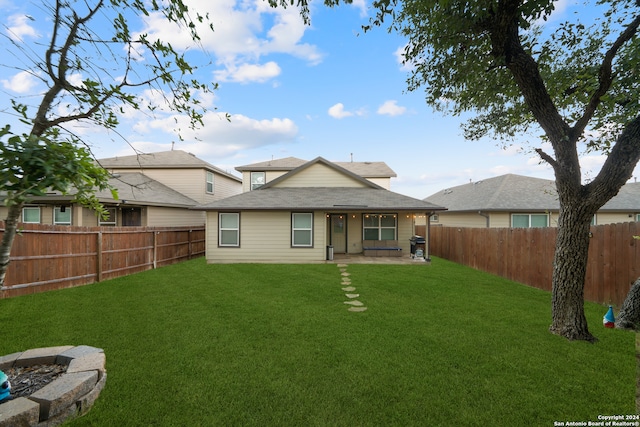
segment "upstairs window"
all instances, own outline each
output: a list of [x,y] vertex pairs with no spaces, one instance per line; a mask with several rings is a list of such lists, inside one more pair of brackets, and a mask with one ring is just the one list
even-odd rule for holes
[[265,172],[251,172],[250,175],[251,186],[250,190],[254,190],[264,185],[266,180]]
[[548,214],[512,214],[511,225],[514,228],[526,228],[545,227],[549,227],[549,218]]
[[397,232],[397,214],[365,214],[363,217],[363,240],[396,240]]
[[41,223],[41,214],[40,207],[24,207],[22,210],[22,223]]
[[206,192],[212,194],[214,193],[214,174],[211,172],[207,171],[206,174]]

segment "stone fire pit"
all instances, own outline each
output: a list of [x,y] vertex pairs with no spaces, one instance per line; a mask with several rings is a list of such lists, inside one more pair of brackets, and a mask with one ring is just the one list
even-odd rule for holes
[[26,397],[19,397],[4,403],[0,404],[0,426],[13,426],[11,425],[46,427],[59,425],[68,420],[86,414],[98,397],[106,382],[105,355],[102,349],[82,345],[80,346],[64,346],[33,349],[0,357],[0,370],[5,371],[14,367],[54,364],[67,366],[66,372],[62,374],[47,385]]

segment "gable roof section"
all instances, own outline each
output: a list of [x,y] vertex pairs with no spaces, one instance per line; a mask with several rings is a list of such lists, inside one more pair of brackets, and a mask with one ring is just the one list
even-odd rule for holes
[[[506,211],[532,211],[559,210],[559,203],[555,181],[512,174],[508,174],[443,190],[424,199],[435,204],[446,207],[449,212]],[[640,211],[640,183],[630,183],[623,186],[617,195],[605,204],[599,211]]]
[[317,157],[317,158],[302,165],[275,179],[260,187],[260,190],[275,187],[286,187],[286,180],[298,174],[302,173],[306,170],[315,165],[321,164],[333,170],[350,178],[366,187],[381,189],[384,188],[368,180],[357,174],[356,174],[321,157]]
[[112,157],[110,158],[98,159],[98,163],[105,169],[173,169],[206,169],[240,182],[242,181],[240,178],[225,171],[201,159],[190,153],[180,150],[172,150],[168,151],[151,153],[143,153],[136,155]]
[[279,171],[292,170],[302,165],[308,161],[293,157],[286,157],[288,158],[277,159],[273,159],[268,161],[262,162],[241,166],[236,167],[235,169],[240,172],[249,171],[264,171],[275,170]]
[[[341,167],[364,178],[380,178],[395,177],[398,175],[384,162],[330,162]],[[269,171],[273,170],[280,171],[290,171],[307,163],[307,161],[294,157],[286,157],[288,158],[277,159],[236,167],[235,169],[240,172],[251,171]]]

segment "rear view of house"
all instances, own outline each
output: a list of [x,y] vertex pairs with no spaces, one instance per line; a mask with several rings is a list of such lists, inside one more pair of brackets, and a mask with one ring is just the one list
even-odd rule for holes
[[[387,166],[386,176],[365,177],[342,166],[319,157],[307,163],[294,158],[277,160],[236,168],[246,176],[245,191],[241,194],[205,204],[196,208],[207,212],[207,261],[211,263],[238,262],[315,262],[326,261],[329,246],[334,254],[362,254],[366,247],[392,248],[403,256],[411,256],[411,239],[415,233],[414,217],[418,214],[427,215],[444,209],[431,203],[392,192],[375,182],[383,183],[395,174]],[[379,162],[356,166],[381,171],[383,167]],[[428,250],[423,255],[428,258]]]

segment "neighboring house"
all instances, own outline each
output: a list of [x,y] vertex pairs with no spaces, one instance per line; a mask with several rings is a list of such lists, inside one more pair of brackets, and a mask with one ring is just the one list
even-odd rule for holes
[[[544,227],[557,225],[559,209],[559,202],[554,181],[512,174],[504,175],[450,188],[438,192],[423,200],[448,208],[446,212],[437,213],[431,220],[432,225],[467,227]],[[631,183],[623,186],[618,194],[601,208],[594,217],[593,224],[597,225],[640,220],[640,183]]]
[[[271,181],[306,163],[308,161],[293,157],[279,159],[242,166],[235,167],[237,171],[242,173],[243,188],[243,192],[254,190]],[[398,176],[385,162],[334,162],[332,163],[360,176],[390,191],[390,178]]]
[[[100,164],[111,172],[110,184],[118,190],[118,200],[114,199],[110,191],[97,192],[98,197],[110,214],[107,219],[99,218],[93,211],[73,202],[74,194],[63,195],[58,192],[52,192],[40,197],[34,197],[23,210],[21,222],[32,223],[86,226],[186,226],[204,225],[205,221],[205,213],[190,209],[195,206],[232,195],[241,193],[241,179],[230,174],[184,151],[172,151],[117,157],[98,160]],[[0,216],[6,218],[6,207],[0,207]]]
[[[196,208],[207,212],[207,241],[206,258],[209,263],[244,262],[317,262],[326,260],[330,246],[335,254],[362,254],[366,247],[390,247],[402,249],[393,253],[409,257],[412,249],[410,240],[415,233],[414,215],[430,215],[445,209],[431,203],[395,193],[337,164],[319,157],[311,161],[294,166],[298,159],[291,158],[237,168],[244,173],[264,172],[265,184],[255,181],[254,189],[241,194],[206,204]],[[427,245],[424,256],[429,258]]]

